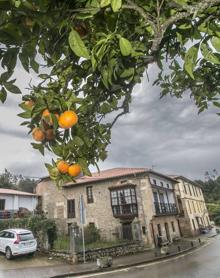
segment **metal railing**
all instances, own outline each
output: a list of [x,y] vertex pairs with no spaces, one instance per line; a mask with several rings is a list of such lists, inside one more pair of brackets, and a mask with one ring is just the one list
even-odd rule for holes
[[16,215],[18,211],[16,210],[0,210],[0,219],[8,219],[12,218]]
[[170,204],[166,203],[154,202],[156,215],[162,215],[173,214],[177,214],[178,212],[177,207],[175,203],[168,203]]

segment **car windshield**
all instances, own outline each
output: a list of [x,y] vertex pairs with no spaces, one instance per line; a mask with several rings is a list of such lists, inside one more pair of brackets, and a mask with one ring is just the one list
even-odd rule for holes
[[19,234],[20,240],[21,241],[25,241],[34,239],[34,237],[32,233],[22,233],[24,234]]

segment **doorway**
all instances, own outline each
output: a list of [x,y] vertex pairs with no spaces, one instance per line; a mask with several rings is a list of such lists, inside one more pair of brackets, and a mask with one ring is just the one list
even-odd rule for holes
[[122,235],[123,239],[128,240],[133,240],[132,229],[132,227],[131,222],[127,222],[129,223],[122,223]]
[[171,241],[169,229],[168,223],[165,223],[165,228],[166,236],[168,241]]

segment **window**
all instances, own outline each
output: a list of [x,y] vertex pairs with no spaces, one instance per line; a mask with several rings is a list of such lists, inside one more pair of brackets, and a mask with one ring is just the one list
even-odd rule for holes
[[191,187],[188,183],[189,192],[192,197]]
[[146,227],[144,226],[142,226],[142,232],[145,236],[146,234]]
[[165,202],[163,193],[160,193],[159,195],[160,203],[164,204]]
[[196,230],[196,228],[195,223],[193,218],[192,221],[192,222],[194,230]]
[[161,225],[159,224],[157,224],[158,234],[160,236],[162,236],[161,227]]
[[168,183],[167,186],[168,190],[170,187],[170,185]]
[[125,187],[127,188],[117,189],[111,190],[111,201],[113,213],[114,216],[125,215],[137,215],[138,211],[137,208],[137,204],[135,188],[133,187]]
[[157,203],[158,203],[158,197],[157,192],[153,192],[154,202]]
[[153,184],[156,185],[157,185],[157,182],[154,178],[153,180]]
[[189,211],[191,215],[192,214],[191,205],[190,206],[190,201],[188,200]]
[[187,194],[186,185],[183,181],[184,191],[184,193]]
[[5,210],[5,199],[0,199],[0,210]]
[[161,186],[163,187],[164,186],[163,182],[160,182]]
[[194,201],[192,201],[194,211],[196,214],[196,210],[195,206]]
[[94,202],[93,195],[92,186],[88,186],[86,189],[87,193],[87,203],[93,203]]
[[194,195],[195,196],[196,196],[195,187],[193,185],[192,187]]
[[71,199],[73,200],[67,200],[67,217],[70,218],[75,218],[75,199]]
[[175,226],[173,221],[171,221],[171,224],[173,232],[175,232]]

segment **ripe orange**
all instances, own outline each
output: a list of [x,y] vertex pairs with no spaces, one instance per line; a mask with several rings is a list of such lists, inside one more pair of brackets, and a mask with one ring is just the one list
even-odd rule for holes
[[45,131],[45,135],[46,139],[51,140],[53,140],[55,137],[54,130],[52,129],[48,129]]
[[[53,122],[50,111],[47,109],[45,109],[42,114],[42,118],[48,123],[52,126],[53,124]],[[56,115],[57,120],[59,120],[59,115],[58,113],[54,113],[55,117]]]
[[37,141],[41,142],[45,139],[45,135],[43,131],[39,128],[38,129],[37,127],[32,130],[32,135],[35,141]]
[[70,128],[75,125],[78,121],[78,117],[76,113],[73,111],[69,110],[67,111],[66,111],[60,115],[59,120],[58,122],[60,127],[66,129]]
[[70,176],[75,177],[79,175],[81,171],[81,168],[79,164],[71,164],[73,165],[69,166],[68,172]]
[[34,104],[33,100],[26,100],[28,101],[24,101],[26,102],[24,103],[26,107],[31,108],[32,108]]
[[59,172],[64,174],[68,172],[69,167],[68,163],[63,160],[59,161],[57,164],[57,168],[59,171]]
[[42,117],[49,117],[50,115],[50,113],[48,109],[45,109],[42,114]]

